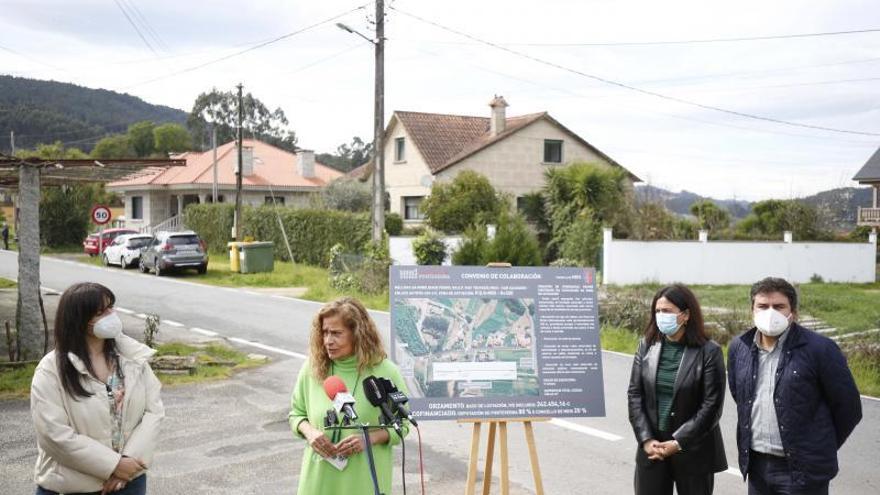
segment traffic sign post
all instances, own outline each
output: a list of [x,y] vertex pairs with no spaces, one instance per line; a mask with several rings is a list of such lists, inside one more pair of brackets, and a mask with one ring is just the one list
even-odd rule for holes
[[112,217],[112,213],[108,205],[95,205],[91,211],[91,218],[93,222],[101,226],[98,238],[98,256],[103,256],[103,235],[104,231],[103,226],[110,222]]

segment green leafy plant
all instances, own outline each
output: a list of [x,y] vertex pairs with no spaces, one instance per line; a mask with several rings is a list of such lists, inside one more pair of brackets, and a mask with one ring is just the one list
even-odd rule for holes
[[430,229],[415,239],[412,244],[413,249],[416,260],[419,265],[441,265],[446,256],[446,246],[443,240],[437,232],[432,229]]
[[424,213],[428,224],[433,228],[447,233],[460,232],[484,219],[494,217],[502,210],[504,201],[485,176],[473,171],[466,170],[460,173],[450,182],[437,181],[433,184],[430,195],[423,201],[420,207]]

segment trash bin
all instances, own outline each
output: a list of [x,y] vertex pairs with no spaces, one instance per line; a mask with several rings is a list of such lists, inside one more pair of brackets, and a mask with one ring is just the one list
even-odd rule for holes
[[227,245],[229,249],[230,269],[231,272],[236,273],[240,272],[240,248],[245,243],[239,242],[228,242]]
[[240,273],[248,273],[271,272],[274,270],[274,242],[250,242],[248,243],[241,243],[240,248]]

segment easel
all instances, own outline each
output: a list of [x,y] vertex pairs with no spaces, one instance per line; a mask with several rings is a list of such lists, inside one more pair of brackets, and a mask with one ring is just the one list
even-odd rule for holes
[[473,423],[473,429],[466,488],[465,495],[475,495],[478,457],[479,458],[481,430],[482,424],[488,423],[489,427],[483,481],[482,495],[490,495],[496,431],[499,435],[500,459],[500,486],[502,495],[509,495],[510,486],[509,475],[509,460],[507,434],[507,424],[513,422],[522,422],[528,448],[536,495],[544,495],[542,479],[539,464],[532,423],[540,421],[547,421],[551,418],[515,418],[517,419],[459,420],[458,423]]

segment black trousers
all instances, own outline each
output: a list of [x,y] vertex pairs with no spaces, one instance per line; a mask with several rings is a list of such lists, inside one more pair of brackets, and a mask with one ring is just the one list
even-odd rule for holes
[[779,457],[752,451],[750,451],[750,463],[748,475],[748,495],[829,495],[829,482],[814,485],[800,486],[796,485],[792,482],[790,469],[787,460],[783,457]]
[[714,487],[714,473],[703,474],[677,473],[670,461],[656,461],[649,465],[645,466],[637,464],[635,473],[634,486],[634,495],[672,495],[674,486],[678,495],[712,495]]

